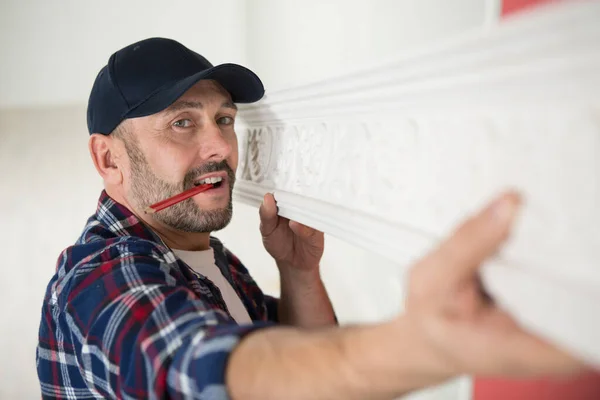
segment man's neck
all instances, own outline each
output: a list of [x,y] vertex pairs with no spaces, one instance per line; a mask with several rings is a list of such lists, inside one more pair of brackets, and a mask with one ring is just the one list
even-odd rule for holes
[[186,232],[174,229],[164,225],[142,212],[140,217],[136,212],[136,216],[152,229],[163,241],[169,248],[174,249],[192,251],[208,250],[210,247],[210,233],[200,233]]
[[192,251],[208,250],[210,247],[210,233],[203,233],[187,232],[175,229],[164,224],[142,211],[138,210],[131,204],[127,200],[124,196],[118,193],[111,193],[107,187],[106,190],[107,194],[114,200],[127,208],[142,222],[156,233],[169,248],[174,249]]

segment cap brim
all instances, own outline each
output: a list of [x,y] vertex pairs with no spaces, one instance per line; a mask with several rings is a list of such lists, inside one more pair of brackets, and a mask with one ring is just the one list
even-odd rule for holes
[[221,64],[187,77],[177,82],[172,85],[161,89],[153,94],[130,110],[123,118],[141,117],[157,113],[165,109],[171,105],[189,89],[200,80],[209,79],[214,80],[220,84],[223,88],[229,92],[234,103],[251,103],[260,100],[264,94],[264,87],[261,81],[255,73],[244,67],[236,64]]

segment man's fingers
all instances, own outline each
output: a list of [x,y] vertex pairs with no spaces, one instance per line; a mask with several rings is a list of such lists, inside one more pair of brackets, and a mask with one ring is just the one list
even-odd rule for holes
[[260,229],[262,236],[268,236],[276,229],[278,221],[277,208],[276,202],[272,193],[267,193],[264,197],[261,205],[259,209],[259,213],[261,222],[260,225]]
[[302,224],[295,221],[290,221],[289,224],[290,229],[297,235],[304,239],[304,240],[308,240],[313,238],[318,239],[318,237],[323,235],[322,232]]
[[508,192],[499,197],[483,210],[463,223],[458,229],[433,252],[420,262],[431,266],[445,283],[453,285],[467,277],[471,277],[475,271],[483,261],[495,253],[508,236],[512,223],[516,217],[520,202],[520,196],[514,192]]

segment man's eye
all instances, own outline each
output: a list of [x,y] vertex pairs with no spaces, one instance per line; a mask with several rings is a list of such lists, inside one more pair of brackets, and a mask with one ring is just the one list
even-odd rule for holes
[[178,120],[173,123],[173,126],[180,128],[186,128],[191,126],[191,120],[189,119],[180,119],[182,120]]
[[217,120],[217,122],[221,125],[231,125],[234,123],[234,119],[231,117],[225,116],[227,117],[222,117]]

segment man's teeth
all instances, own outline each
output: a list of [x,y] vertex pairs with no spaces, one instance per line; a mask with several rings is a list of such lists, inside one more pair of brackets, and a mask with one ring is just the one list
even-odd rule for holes
[[211,184],[211,183],[213,184],[219,182],[221,182],[223,178],[221,177],[209,177],[211,178],[206,178],[197,182],[196,185]]

